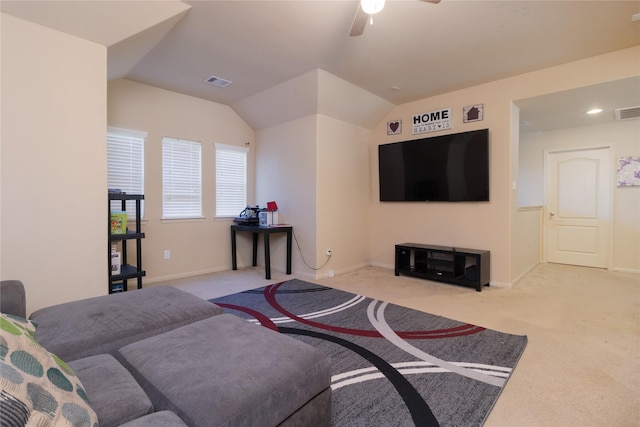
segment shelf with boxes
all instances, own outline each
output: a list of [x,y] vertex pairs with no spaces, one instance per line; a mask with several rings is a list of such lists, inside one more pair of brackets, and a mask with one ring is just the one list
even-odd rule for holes
[[488,286],[490,281],[490,252],[485,250],[447,247],[412,243],[404,243],[395,246],[395,275],[404,274],[425,279],[475,287],[478,292],[482,291],[482,286]]
[[[137,289],[142,288],[142,278],[147,274],[142,268],[142,239],[146,236],[141,230],[141,201],[144,200],[144,195],[133,195],[115,192],[109,192],[108,196],[109,216],[109,247],[108,251],[109,257],[109,270],[108,293],[128,291],[128,281],[133,279],[137,280]],[[135,205],[135,218],[133,224],[127,213],[127,201],[133,201]],[[135,264],[132,264],[127,249],[128,242],[135,244]],[[112,201],[120,202],[120,210],[112,209]]]

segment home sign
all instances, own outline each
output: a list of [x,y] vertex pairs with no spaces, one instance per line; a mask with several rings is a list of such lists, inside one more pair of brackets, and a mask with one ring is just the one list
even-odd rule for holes
[[412,120],[413,128],[413,135],[418,134],[443,130],[451,128],[451,108],[450,108],[414,115]]

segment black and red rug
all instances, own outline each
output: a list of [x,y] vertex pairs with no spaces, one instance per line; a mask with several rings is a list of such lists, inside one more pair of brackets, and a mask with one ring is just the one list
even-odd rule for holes
[[481,426],[498,398],[525,348],[528,337],[502,333],[334,289],[294,279],[289,281],[211,300],[229,312],[301,340],[329,354],[332,361],[332,426]]

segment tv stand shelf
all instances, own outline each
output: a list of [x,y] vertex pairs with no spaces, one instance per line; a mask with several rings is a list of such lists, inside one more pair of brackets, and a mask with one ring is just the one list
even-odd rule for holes
[[490,251],[409,243],[395,245],[395,275],[404,274],[425,279],[475,287],[476,291],[480,292],[483,286],[488,286],[490,281]]

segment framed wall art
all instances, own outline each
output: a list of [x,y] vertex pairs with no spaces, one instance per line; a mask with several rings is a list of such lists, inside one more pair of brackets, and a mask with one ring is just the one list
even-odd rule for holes
[[640,186],[640,156],[629,156],[627,157],[620,157],[618,161],[617,178],[617,187]]
[[391,121],[387,122],[387,135],[394,135],[401,134],[402,132],[402,120],[393,120],[395,121]]
[[484,109],[483,103],[474,105],[463,107],[463,123],[478,121],[483,121]]

